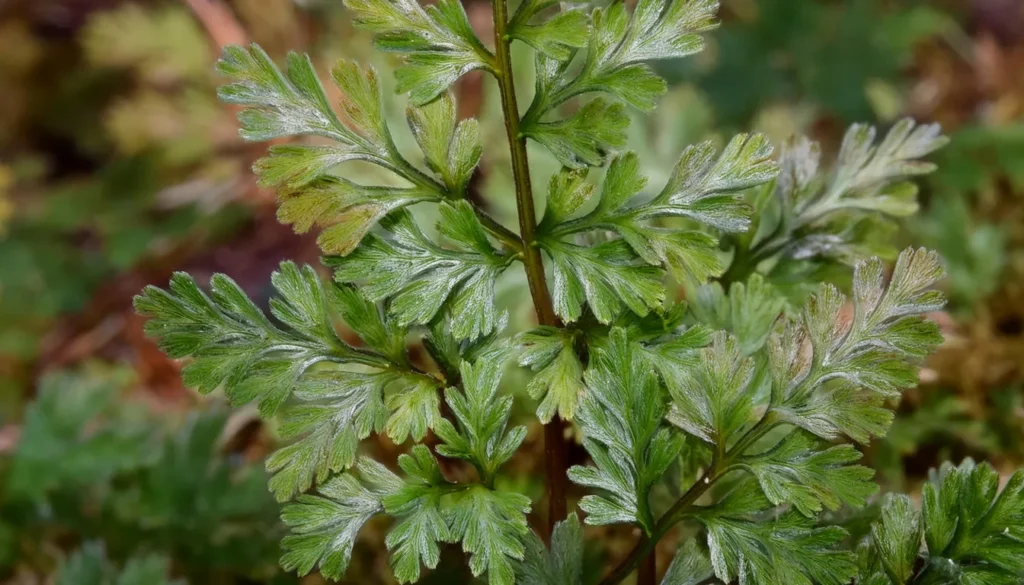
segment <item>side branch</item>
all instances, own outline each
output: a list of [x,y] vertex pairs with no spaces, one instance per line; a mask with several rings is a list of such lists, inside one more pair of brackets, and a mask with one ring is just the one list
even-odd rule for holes
[[642,538],[622,563],[610,574],[601,581],[599,585],[616,585],[630,575],[654,550],[657,544],[669,531],[675,524],[683,518],[693,505],[710,487],[720,476],[713,467],[701,477],[665,514],[657,524],[650,537]]
[[518,253],[522,253],[523,248],[523,244],[519,236],[507,228],[492,217],[477,205],[470,202],[483,226],[486,230],[503,243]]
[[719,479],[736,468],[732,465],[733,460],[742,454],[778,424],[777,415],[770,409],[723,457],[712,462],[710,469],[665,513],[657,523],[649,538],[643,538],[615,570],[601,581],[599,585],[617,585],[632,573],[654,550],[658,542],[678,523],[686,518],[699,498]]

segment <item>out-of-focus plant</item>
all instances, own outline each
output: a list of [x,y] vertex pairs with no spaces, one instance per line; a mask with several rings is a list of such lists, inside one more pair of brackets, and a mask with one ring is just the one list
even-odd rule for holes
[[[870,0],[837,3],[813,1],[795,2],[784,0],[725,0],[722,7],[730,17],[712,42],[713,50],[707,59],[682,67],[670,64],[665,67],[671,80],[684,79],[695,81],[708,95],[721,122],[730,126],[743,125],[789,109],[788,116],[807,106],[826,116],[834,116],[847,124],[881,115],[886,122],[899,116],[901,93],[907,83],[901,72],[911,64],[916,43],[929,37],[962,35],[953,17],[926,3],[904,6]],[[747,86],[759,87],[757,92],[744,91]]]
[[61,564],[55,578],[56,585],[182,585],[182,581],[172,580],[168,577],[169,562],[167,558],[154,555],[129,559],[121,569],[112,564],[106,557],[102,544],[98,543],[89,543],[80,550],[73,554]]
[[[282,582],[274,566],[279,528],[261,469],[223,451],[226,415],[216,411],[192,413],[178,429],[170,431],[143,407],[120,396],[131,376],[123,370],[87,370],[49,374],[43,381],[37,398],[27,408],[15,449],[0,461],[0,569],[46,573],[57,560],[55,542],[82,542],[84,549],[67,560],[59,574],[58,583],[135,583],[134,579],[166,574],[166,563],[151,554],[175,560],[175,571],[196,583]],[[106,557],[128,563],[118,577]]]
[[6,49],[0,57],[0,83],[5,87],[0,125],[0,336],[1,403],[6,416],[17,414],[19,398],[31,384],[25,377],[42,344],[40,339],[57,325],[59,316],[83,310],[101,284],[191,237],[199,241],[233,231],[247,212],[230,204],[244,183],[239,181],[240,160],[230,116],[211,94],[215,85],[209,41],[184,4],[149,6],[128,4],[91,13],[73,37],[51,40],[23,20],[11,19],[0,26],[0,41]]

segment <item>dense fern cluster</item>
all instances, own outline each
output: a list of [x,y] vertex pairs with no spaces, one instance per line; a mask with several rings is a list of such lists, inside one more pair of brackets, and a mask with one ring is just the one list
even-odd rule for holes
[[[333,282],[322,282],[314,268],[285,263],[272,279],[277,293],[266,316],[227,276],[214,276],[207,294],[186,274],[175,275],[168,291],[150,287],[135,301],[151,332],[173,358],[188,358],[184,380],[205,393],[221,387],[235,403],[258,402],[263,416],[279,415],[285,445],[269,459],[270,487],[285,507],[284,567],[338,579],[345,573],[359,529],[377,514],[394,519],[386,540],[395,577],[405,584],[438,564],[445,543],[459,543],[473,573],[496,585],[582,583],[583,529],[575,512],[562,519],[566,477],[577,485],[585,524],[632,524],[643,534],[635,549],[602,583],[619,583],[640,566],[640,583],[655,582],[648,560],[657,542],[681,522],[698,532],[684,543],[663,581],[666,585],[709,583],[793,584],[1018,583],[1024,510],[1019,474],[999,496],[993,470],[971,464],[940,471],[918,514],[904,497],[889,498],[871,533],[853,553],[845,530],[824,520],[822,512],[866,505],[877,489],[855,446],[887,432],[900,391],[917,383],[917,364],[942,341],[936,325],[924,317],[944,303],[932,287],[944,272],[935,253],[910,249],[899,255],[887,284],[881,255],[890,257],[884,225],[916,210],[914,176],[932,170],[922,159],[945,142],[937,127],[901,121],[878,141],[873,127],[853,126],[831,168],[821,166],[818,146],[804,139],[791,141],[777,158],[764,135],[739,135],[719,149],[709,142],[685,149],[664,185],[649,185],[640,158],[625,150],[628,107],[650,111],[666,88],[649,63],[701,51],[701,34],[716,26],[714,0],[641,0],[632,11],[620,0],[603,7],[567,7],[545,0],[524,0],[510,16],[504,0],[494,0],[495,44],[477,38],[458,0],[442,0],[426,9],[413,0],[347,0],[358,25],[374,33],[379,48],[402,54],[396,89],[410,98],[407,119],[420,153],[401,152],[392,137],[376,72],[342,61],[331,72],[342,98],[339,112],[332,107],[308,57],[291,54],[283,71],[258,46],[227,48],[218,69],[235,81],[220,90],[224,101],[245,106],[239,117],[245,139],[317,138],[275,145],[254,167],[261,184],[280,190],[280,219],[302,232],[317,227]],[[512,425],[513,397],[501,383],[507,365],[514,360],[533,372],[527,388],[542,424],[575,424],[591,461],[549,475],[549,533],[539,536],[529,528],[530,499],[494,481],[527,436],[525,427]],[[487,196],[517,198],[519,233],[488,215],[468,190],[483,149],[475,120],[459,120],[449,86],[471,69],[489,72],[499,85],[516,183],[514,192]],[[539,327],[510,332],[508,309],[495,299],[502,274],[524,267]],[[541,143],[564,168],[549,179],[543,214],[536,214],[525,141]],[[510,61],[511,42],[532,46],[537,76],[532,100],[520,115]],[[393,470],[359,454],[359,442],[377,432],[412,446]],[[376,165],[392,179],[360,185],[343,177],[350,160]],[[850,297],[818,276],[838,265],[854,267]],[[465,461],[476,473],[455,482],[437,458]],[[437,206],[437,230],[424,229],[417,204]],[[546,453],[556,461],[566,437],[549,432]],[[659,488],[678,495],[673,505],[652,496]],[[408,348],[422,345],[431,360],[413,359]],[[677,286],[685,290],[690,305],[674,301]],[[341,321],[355,336],[339,335]]]

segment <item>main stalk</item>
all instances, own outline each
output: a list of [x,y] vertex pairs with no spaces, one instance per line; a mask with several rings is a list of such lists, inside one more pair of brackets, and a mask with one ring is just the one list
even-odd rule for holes
[[[495,73],[499,86],[507,136],[510,145],[523,259],[531,295],[539,323],[548,326],[558,326],[560,322],[554,310],[552,299],[548,290],[542,256],[536,241],[536,229],[537,223],[525,139],[520,132],[520,115],[515,91],[510,52],[510,39],[507,34],[508,13],[506,0],[493,0],[493,9],[495,44]],[[555,523],[565,518],[567,514],[566,489],[567,471],[565,424],[557,415],[545,428],[545,463],[547,479],[548,513],[547,535],[549,539]]]

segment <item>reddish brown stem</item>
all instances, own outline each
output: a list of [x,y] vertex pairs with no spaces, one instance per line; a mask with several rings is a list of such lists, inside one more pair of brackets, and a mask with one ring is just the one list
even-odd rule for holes
[[566,481],[553,481],[552,478],[559,477],[565,478],[568,465],[565,433],[567,425],[560,417],[556,416],[544,428],[545,434],[544,439],[546,475],[548,479],[548,495],[549,501],[548,512],[547,533],[549,537],[556,523],[567,516],[567,506]]
[[184,0],[196,17],[203,25],[214,44],[219,48],[229,45],[245,45],[248,41],[248,34],[238,21],[229,7],[218,0]]
[[637,581],[637,585],[655,585],[657,582],[656,571],[657,573],[656,553],[656,549],[652,547],[650,554],[643,560],[638,569]]
[[[495,51],[494,73],[499,85],[507,136],[511,151],[522,248],[522,257],[538,321],[543,325],[560,326],[547,285],[542,256],[536,241],[536,218],[525,139],[521,134],[519,110],[515,91],[507,30],[508,17],[506,0],[493,0]],[[565,423],[557,416],[545,427],[545,452],[547,480],[548,510],[547,541],[555,523],[565,518],[567,511],[566,495],[567,481],[567,446],[565,440]]]

